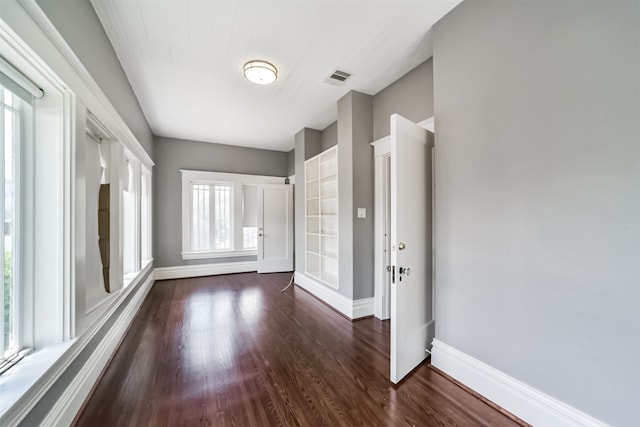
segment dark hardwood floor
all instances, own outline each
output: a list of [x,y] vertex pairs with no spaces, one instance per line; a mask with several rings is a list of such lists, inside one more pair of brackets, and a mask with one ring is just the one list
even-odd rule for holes
[[156,282],[120,346],[75,422],[79,426],[404,426],[479,425],[510,426],[519,424],[456,385],[425,363],[397,387],[389,381],[389,323],[372,318],[350,322],[299,288],[279,292],[288,282],[290,274],[265,274],[250,273]]

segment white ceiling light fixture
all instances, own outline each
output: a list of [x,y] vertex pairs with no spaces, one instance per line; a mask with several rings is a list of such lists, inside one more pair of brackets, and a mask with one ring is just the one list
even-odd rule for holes
[[248,61],[244,66],[244,76],[253,83],[263,85],[272,84],[277,78],[277,70],[275,66],[268,62],[259,60]]

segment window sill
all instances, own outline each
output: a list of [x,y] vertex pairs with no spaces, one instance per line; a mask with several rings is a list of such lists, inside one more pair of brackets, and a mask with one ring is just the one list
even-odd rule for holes
[[141,270],[129,273],[123,275],[123,288],[127,287],[135,280],[145,275],[149,268],[154,258],[150,258],[152,259],[142,261]]
[[237,257],[250,256],[257,256],[257,250],[244,250],[240,251],[223,251],[213,252],[209,251],[195,252],[184,252],[181,254],[183,260],[208,259],[223,258]]
[[19,400],[26,398],[30,395],[30,390],[37,390],[37,384],[43,377],[66,353],[76,340],[74,339],[59,344],[48,346],[27,356],[9,370],[0,376],[0,419],[3,419]]

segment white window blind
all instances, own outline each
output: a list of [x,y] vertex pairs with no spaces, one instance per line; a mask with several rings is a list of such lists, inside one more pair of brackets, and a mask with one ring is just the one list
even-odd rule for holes
[[243,213],[242,219],[243,235],[243,249],[257,249],[257,233],[258,229],[257,225],[258,221],[258,202],[257,185],[242,185]]

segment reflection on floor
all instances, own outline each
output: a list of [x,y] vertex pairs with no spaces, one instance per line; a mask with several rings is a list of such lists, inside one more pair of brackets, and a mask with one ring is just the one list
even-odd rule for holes
[[244,426],[322,426],[471,425],[517,425],[514,421],[452,383],[425,363],[397,387],[389,382],[389,323],[372,318],[351,322],[297,287],[280,292],[290,278],[290,273],[264,274],[247,273],[156,282],[117,352],[76,421],[77,426],[177,426],[181,425]]

